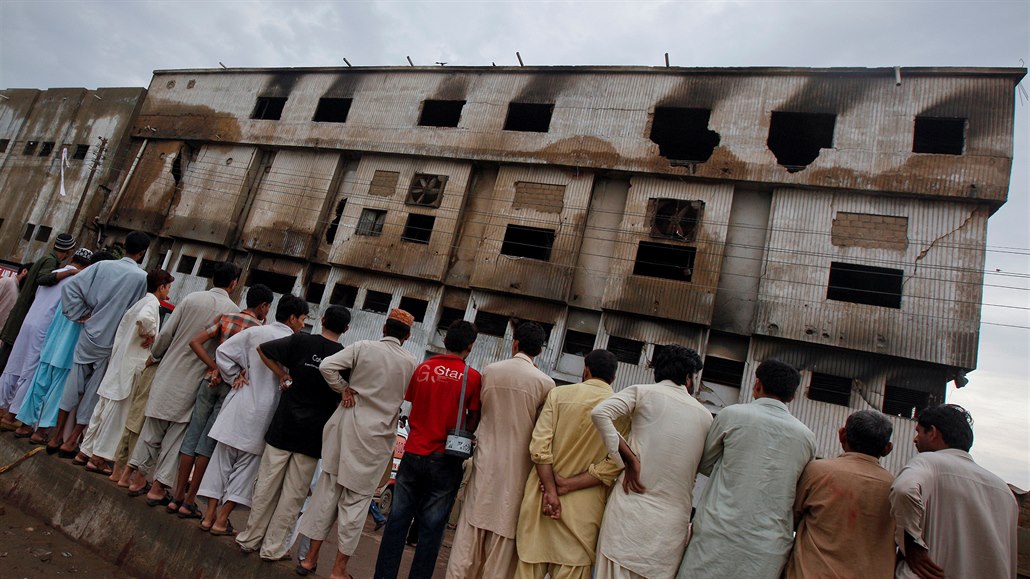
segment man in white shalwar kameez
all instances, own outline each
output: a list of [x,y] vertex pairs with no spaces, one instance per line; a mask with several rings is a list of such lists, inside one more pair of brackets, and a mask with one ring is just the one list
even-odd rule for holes
[[155,269],[147,274],[148,293],[131,307],[124,315],[117,329],[110,363],[98,389],[99,399],[81,445],[81,452],[90,458],[85,470],[111,475],[112,469],[108,462],[114,459],[127,420],[133,388],[150,354],[150,348],[159,331],[160,321],[160,301],[167,299],[173,278],[166,270]]
[[[670,579],[675,576],[685,548],[692,505],[692,493],[707,434],[712,424],[712,414],[692,396],[702,365],[701,359],[694,350],[674,345],[665,347],[656,354],[652,363],[656,383],[629,386],[594,407],[592,418],[613,460],[626,468],[609,496],[599,534],[594,572],[595,579]],[[616,423],[619,419],[631,419],[630,437],[628,441],[619,435]]]
[[715,419],[707,437],[699,471],[710,478],[702,494],[693,523],[693,533],[677,575],[678,579],[692,579],[698,577],[725,577],[757,579],[778,579],[789,555],[794,535],[793,508],[798,480],[808,462],[815,457],[815,439],[812,431],[791,415],[786,405],[793,399],[800,380],[797,370],[782,362],[770,359],[758,366],[753,393],[754,401],[748,404],[736,404],[723,409]]
[[919,453],[899,473],[890,490],[891,512],[895,521],[896,542],[905,558],[897,563],[895,574],[896,579],[935,578],[1015,578],[1017,571],[1017,523],[1019,511],[1016,501],[1007,484],[1000,478],[976,464],[968,452],[973,443],[972,418],[964,408],[950,404],[923,409],[918,415],[914,442]]
[[277,303],[274,323],[247,329],[230,338],[217,348],[215,357],[222,379],[233,386],[208,436],[218,442],[197,494],[210,500],[201,526],[215,535],[233,534],[227,517],[237,505],[250,506],[265,444],[264,438],[280,397],[280,380],[264,363],[257,349],[261,344],[291,335],[303,328],[309,307],[302,298],[286,294]]

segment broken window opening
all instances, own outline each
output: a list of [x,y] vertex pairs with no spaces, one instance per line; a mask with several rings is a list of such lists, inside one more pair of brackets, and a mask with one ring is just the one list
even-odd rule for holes
[[180,256],[178,264],[176,269],[176,273],[180,273],[188,275],[192,274],[195,264],[196,266],[197,259],[195,256],[185,255]]
[[346,122],[352,103],[353,98],[338,98],[324,97],[319,100],[312,120],[315,122],[321,122],[342,123]]
[[413,316],[415,321],[420,323],[424,321],[425,316],[428,306],[428,301],[407,296],[403,296],[400,301],[399,308],[408,312]]
[[446,330],[455,321],[462,320],[464,317],[465,310],[456,308],[446,307],[442,307],[439,320],[437,324],[437,329]]
[[38,157],[48,157],[53,151],[56,142],[43,142],[39,150]]
[[812,371],[808,393],[808,398],[812,400],[844,406],[849,406],[853,380],[849,378],[814,372]]
[[429,207],[439,207],[441,203],[442,197],[448,177],[443,175],[415,174],[410,187],[406,201],[407,204]]
[[435,216],[417,214],[411,213],[408,217],[401,239],[404,241],[421,244],[429,244],[435,220]]
[[651,198],[648,204],[648,213],[651,218],[650,236],[656,238],[665,238],[683,241],[695,241],[697,230],[702,217],[705,203],[698,200],[693,201],[676,199],[660,198]]
[[549,261],[554,243],[556,230],[508,224],[500,253],[509,256]]
[[387,211],[383,210],[364,208],[360,216],[356,231],[356,235],[371,236],[381,236]]
[[202,259],[197,274],[198,277],[209,278],[213,277],[215,269],[221,261],[206,259]]
[[320,304],[326,288],[326,284],[317,282],[310,282],[306,288],[305,297],[306,301],[313,304]]
[[349,308],[353,308],[357,298],[358,288],[354,286],[342,283],[336,283],[330,297],[330,304]]
[[40,225],[36,231],[35,240],[42,242],[48,242],[52,233],[52,227],[44,225]]
[[252,286],[256,284],[263,284],[269,287],[273,292],[281,294],[292,294],[298,277],[294,275],[281,274],[265,270],[251,268],[246,286]]
[[514,131],[548,133],[554,105],[550,104],[524,103],[510,102],[503,130]]
[[819,156],[821,149],[832,148],[836,114],[772,111],[767,143],[769,150],[774,153],[778,163],[786,168],[791,173],[803,170]]
[[661,243],[640,241],[634,265],[633,275],[653,277],[677,281],[691,282],[696,254],[696,248],[687,246],[679,246]]
[[257,120],[280,120],[287,98],[285,97],[257,97],[255,107],[250,118]]
[[418,126],[443,127],[457,127],[459,123],[462,111],[466,101],[462,100],[424,100]]
[[87,144],[77,144],[72,156],[72,160],[85,160],[87,156],[90,146]]
[[826,298],[832,300],[900,309],[903,286],[903,270],[868,266],[838,262],[831,262]]
[[596,341],[596,335],[594,334],[572,330],[567,330],[562,347],[564,353],[585,357],[588,353],[594,349],[594,345]]
[[884,414],[898,416],[910,419],[914,418],[929,405],[930,392],[923,391],[892,385],[888,383],[885,388],[884,401],[882,410]]
[[501,337],[505,335],[509,322],[509,316],[478,310],[474,322],[480,334]]
[[913,152],[918,153],[956,155],[962,155],[964,151],[964,143],[966,122],[965,118],[917,117],[915,119],[915,125],[913,143]]
[[640,341],[614,336],[610,336],[606,350],[614,354],[619,361],[628,364],[639,365],[644,345],[644,343]]
[[693,164],[707,161],[720,141],[720,135],[708,128],[711,111],[707,109],[671,107],[655,107],[650,136],[650,140],[659,145],[659,154],[676,164]]
[[346,197],[337,204],[334,217],[327,228],[325,236],[327,243],[333,244],[347,201]]
[[702,381],[738,388],[742,386],[745,368],[745,363],[709,355],[705,357],[703,365],[702,376]]
[[35,229],[35,225],[31,223],[26,223],[25,228],[23,232],[22,239],[25,241],[32,241],[32,235]]
[[23,155],[29,156],[34,154],[36,150],[38,143],[37,141],[27,141],[24,147],[23,151]]
[[10,144],[10,139],[0,139],[0,153],[6,153]]
[[392,294],[370,290],[367,292],[361,310],[382,314],[386,314],[389,310],[390,304],[392,300]]

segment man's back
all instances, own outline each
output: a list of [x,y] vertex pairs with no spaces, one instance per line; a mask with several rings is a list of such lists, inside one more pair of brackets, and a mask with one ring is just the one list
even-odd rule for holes
[[146,274],[133,259],[127,258],[105,261],[91,265],[77,275],[63,288],[62,297],[65,314],[74,321],[89,313],[89,317],[83,325],[75,356],[77,363],[90,363],[109,356],[114,340],[117,327],[126,311],[146,294]]

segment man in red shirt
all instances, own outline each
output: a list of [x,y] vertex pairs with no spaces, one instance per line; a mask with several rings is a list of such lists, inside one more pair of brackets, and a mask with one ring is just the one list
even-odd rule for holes
[[463,473],[463,459],[444,454],[448,431],[454,429],[457,422],[463,381],[465,386],[462,429],[471,432],[478,426],[480,411],[480,374],[464,362],[471,351],[478,333],[473,323],[459,320],[449,326],[445,340],[446,354],[433,356],[417,367],[409,383],[405,398],[411,405],[409,424],[410,431],[395,483],[393,503],[380,546],[375,573],[376,579],[396,579],[408,529],[413,520],[418,521],[418,542],[408,579],[432,578],[447,520],[461,482]]

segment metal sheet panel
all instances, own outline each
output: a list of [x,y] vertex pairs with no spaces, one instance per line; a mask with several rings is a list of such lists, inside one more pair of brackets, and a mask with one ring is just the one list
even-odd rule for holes
[[190,163],[183,180],[181,193],[169,212],[166,228],[167,234],[171,236],[226,245],[235,229],[238,217],[246,200],[248,184],[247,176],[258,153],[256,147],[208,144],[201,147],[196,160]]

